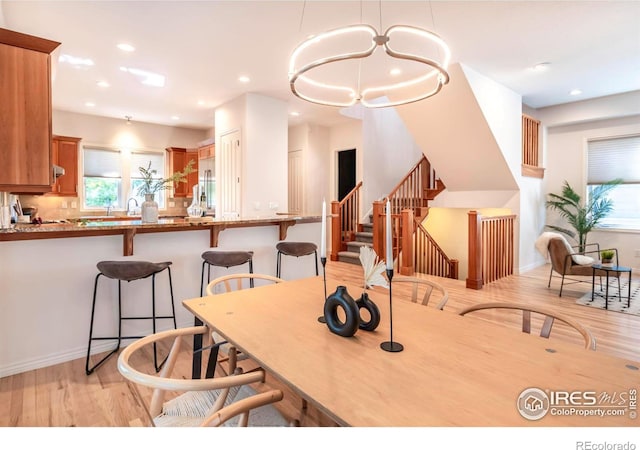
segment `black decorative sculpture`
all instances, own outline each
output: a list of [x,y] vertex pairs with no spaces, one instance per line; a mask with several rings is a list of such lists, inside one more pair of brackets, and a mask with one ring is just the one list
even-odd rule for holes
[[[345,286],[338,286],[335,292],[326,299],[324,307],[324,316],[328,327],[331,332],[344,337],[352,337],[357,331],[360,324],[360,319],[359,308],[355,301],[347,291]],[[338,308],[342,308],[345,318],[344,322],[339,319],[338,312]]]
[[[360,319],[359,328],[366,331],[374,331],[378,326],[380,322],[380,313],[379,309],[375,303],[371,300],[366,292],[356,301],[359,311]],[[360,312],[361,309],[366,309],[370,317],[368,321],[364,321]]]

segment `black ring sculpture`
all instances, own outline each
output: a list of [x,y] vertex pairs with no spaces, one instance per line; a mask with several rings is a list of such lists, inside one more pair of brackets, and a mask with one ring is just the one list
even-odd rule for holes
[[[328,297],[324,306],[324,314],[327,326],[331,332],[344,337],[352,337],[357,331],[360,324],[360,318],[359,309],[355,301],[348,293],[345,286],[338,286],[335,292]],[[345,320],[343,323],[338,316],[338,308],[342,308],[345,315]]]
[[[375,303],[369,299],[368,295],[366,292],[355,302],[358,307],[358,312],[360,319],[359,328],[366,331],[374,331],[378,326],[380,322],[380,313],[379,309]],[[360,313],[360,309],[365,309],[368,311],[370,318],[368,321],[364,321]]]

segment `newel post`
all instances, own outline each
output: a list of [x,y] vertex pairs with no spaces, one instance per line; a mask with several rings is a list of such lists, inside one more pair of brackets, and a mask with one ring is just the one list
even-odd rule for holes
[[341,228],[341,222],[342,222],[340,205],[338,201],[331,201],[331,250],[330,261],[338,261],[338,252],[345,249],[342,249]]
[[382,201],[373,201],[372,217],[373,223],[372,232],[373,248],[377,255],[381,258],[385,255],[385,225],[384,221],[385,211],[385,203]]
[[481,215],[476,211],[468,211],[468,275],[466,281],[466,287],[473,289],[482,289],[483,284],[482,271],[482,245],[481,222]]
[[401,243],[401,257],[399,263],[399,270],[401,275],[410,276],[414,274],[414,251],[413,246],[414,226],[414,217],[413,210],[409,209],[405,209],[401,211],[401,237],[400,235]]

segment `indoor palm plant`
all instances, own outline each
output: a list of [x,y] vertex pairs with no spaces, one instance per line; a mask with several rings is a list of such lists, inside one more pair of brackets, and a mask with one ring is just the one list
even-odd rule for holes
[[144,195],[145,200],[142,204],[141,210],[142,222],[158,222],[158,205],[154,198],[156,193],[160,191],[172,188],[175,184],[187,182],[187,175],[194,171],[193,164],[193,160],[190,160],[184,170],[176,172],[166,178],[159,178],[153,177],[158,174],[156,169],[151,169],[151,160],[146,168],[141,166],[139,169],[141,175],[142,183],[137,189],[138,195]]
[[609,191],[622,182],[622,179],[615,179],[597,186],[592,189],[586,203],[582,198],[565,180],[563,186],[561,194],[548,193],[547,207],[558,212],[571,226],[574,230],[554,225],[545,225],[549,228],[568,235],[578,241],[579,251],[583,253],[587,242],[587,235],[601,220],[611,213],[613,207],[613,203],[606,195]]

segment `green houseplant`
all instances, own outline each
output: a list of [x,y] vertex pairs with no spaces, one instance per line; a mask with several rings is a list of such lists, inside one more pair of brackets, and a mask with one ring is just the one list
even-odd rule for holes
[[613,206],[613,202],[607,198],[606,194],[623,181],[620,179],[615,179],[593,188],[586,203],[582,198],[565,180],[563,186],[561,194],[552,193],[548,195],[548,199],[546,203],[547,208],[557,211],[568,223],[573,229],[552,225],[546,225],[547,228],[566,234],[578,241],[579,251],[583,253],[587,242],[587,235],[601,220],[611,213]]
[[604,264],[611,263],[615,255],[615,251],[613,250],[602,250],[600,254],[602,263]]
[[142,175],[142,184],[138,187],[137,191],[139,195],[144,195],[145,199],[141,206],[141,214],[142,222],[153,223],[158,222],[158,205],[154,197],[157,192],[171,188],[174,184],[187,182],[187,175],[194,171],[193,164],[193,160],[190,160],[184,170],[176,172],[166,178],[157,178],[153,177],[157,174],[157,169],[151,169],[151,160],[147,167],[139,167],[140,174]]

